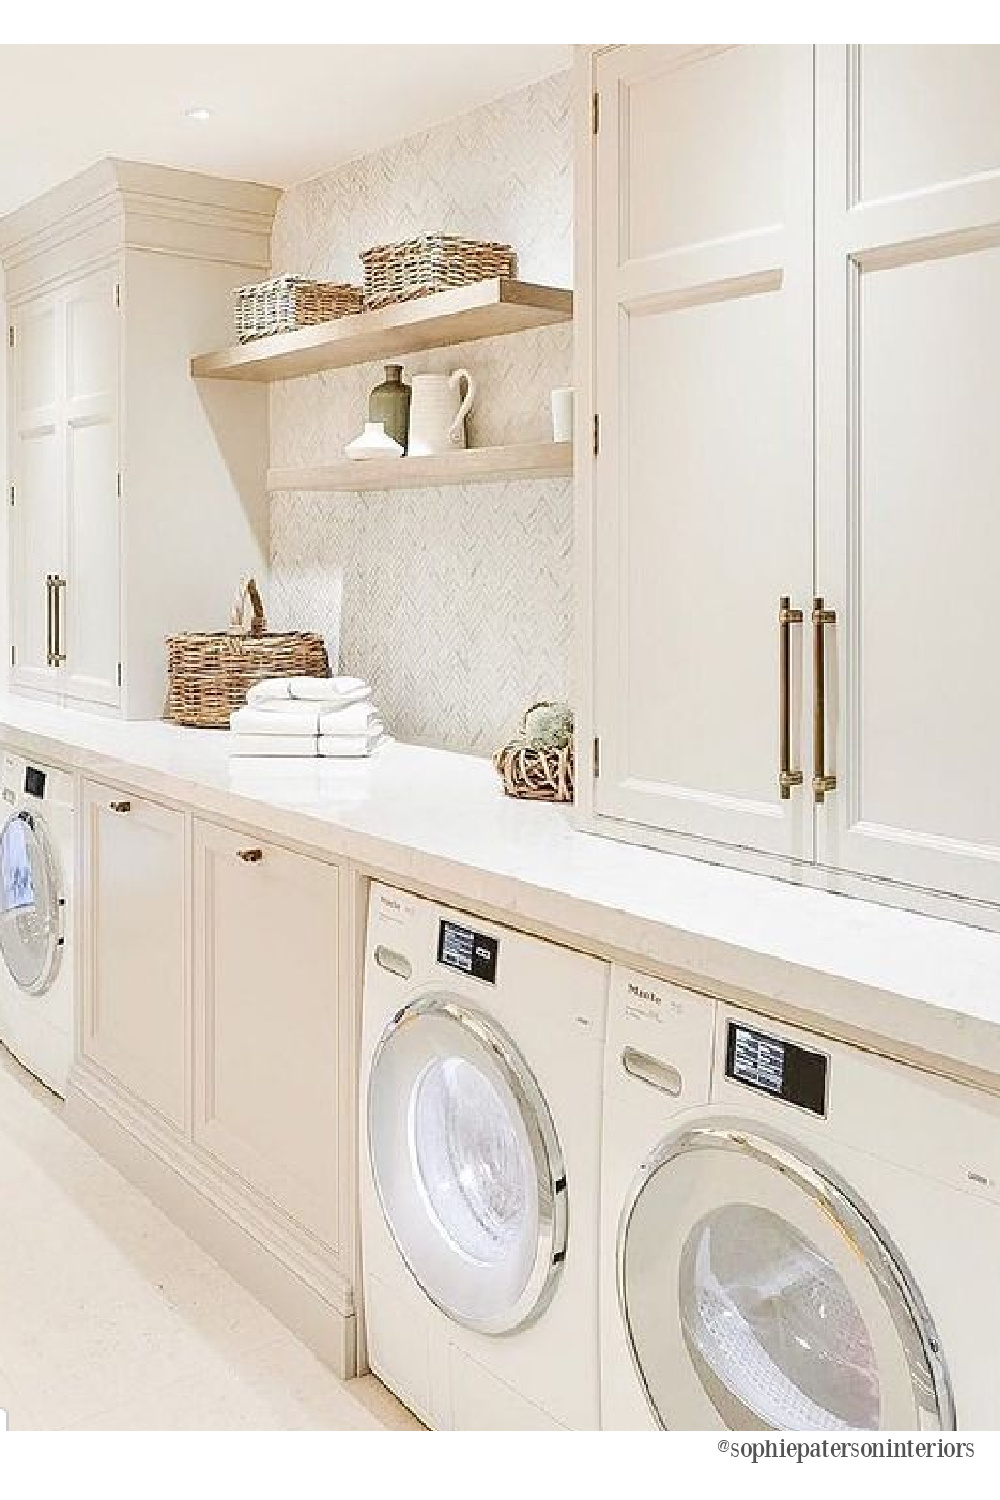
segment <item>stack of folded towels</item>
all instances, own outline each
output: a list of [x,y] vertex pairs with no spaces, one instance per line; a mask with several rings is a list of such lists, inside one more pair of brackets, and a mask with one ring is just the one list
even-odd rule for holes
[[231,754],[244,756],[323,757],[357,757],[370,755],[384,737],[384,725],[371,700],[371,690],[363,679],[348,677],[289,677],[267,679],[253,686],[247,694],[247,705],[231,714]]

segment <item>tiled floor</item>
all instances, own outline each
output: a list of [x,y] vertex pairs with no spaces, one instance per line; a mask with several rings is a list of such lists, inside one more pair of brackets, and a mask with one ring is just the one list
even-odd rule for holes
[[0,1406],[8,1408],[11,1429],[167,1430],[416,1428],[415,1420],[373,1378],[343,1384],[247,1292],[64,1124],[58,1102],[29,1078],[0,1047]]

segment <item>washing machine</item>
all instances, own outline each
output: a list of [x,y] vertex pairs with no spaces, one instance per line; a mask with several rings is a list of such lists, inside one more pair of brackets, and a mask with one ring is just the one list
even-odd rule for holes
[[611,986],[605,1078],[601,1285],[602,1419],[609,1429],[921,1430],[1000,1427],[1000,1101],[971,1088],[642,975],[615,969]]
[[74,971],[70,904],[74,869],[75,805],[72,775],[61,769],[33,763],[7,751],[2,758],[0,833],[0,1040],[33,1075],[63,1097],[74,1050]]
[[360,1202],[365,1326],[369,1367],[431,1428],[450,1430],[598,1429],[599,1425],[598,1251],[601,1089],[609,968],[596,960],[383,886],[372,885],[368,917],[360,1090]]

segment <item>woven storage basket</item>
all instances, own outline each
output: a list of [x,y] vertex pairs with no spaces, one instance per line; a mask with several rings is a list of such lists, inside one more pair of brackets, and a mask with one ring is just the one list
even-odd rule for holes
[[234,293],[234,320],[236,336],[241,343],[362,312],[364,299],[362,289],[348,284],[331,284],[289,275],[284,275],[262,283],[237,288]]
[[572,743],[560,749],[541,749],[527,745],[520,736],[498,751],[493,758],[494,767],[502,777],[505,794],[515,798],[571,803],[574,799],[574,753]]
[[249,634],[213,633],[186,633],[168,637],[168,694],[165,718],[174,722],[198,728],[229,728],[230,714],[245,703],[248,689],[265,678],[283,676],[330,676],[329,662],[323,637],[308,632],[268,633],[257,587],[252,581],[246,586],[255,612]]
[[515,274],[516,258],[511,246],[497,243],[469,240],[441,233],[392,244],[373,247],[360,255],[364,269],[365,307],[371,309],[420,297],[476,281]]

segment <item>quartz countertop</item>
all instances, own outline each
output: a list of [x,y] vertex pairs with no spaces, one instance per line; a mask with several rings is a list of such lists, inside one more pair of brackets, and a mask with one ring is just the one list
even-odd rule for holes
[[95,777],[107,778],[322,852],[350,858],[387,881],[440,892],[455,905],[488,911],[502,921],[556,935],[566,942],[753,1005],[756,1009],[1000,1088],[1000,935],[594,836],[575,827],[567,808],[506,799],[491,764],[478,758],[389,742],[366,761],[230,759],[226,732],[191,730],[160,722],[127,723],[15,697],[0,697],[0,741],[7,747]]

